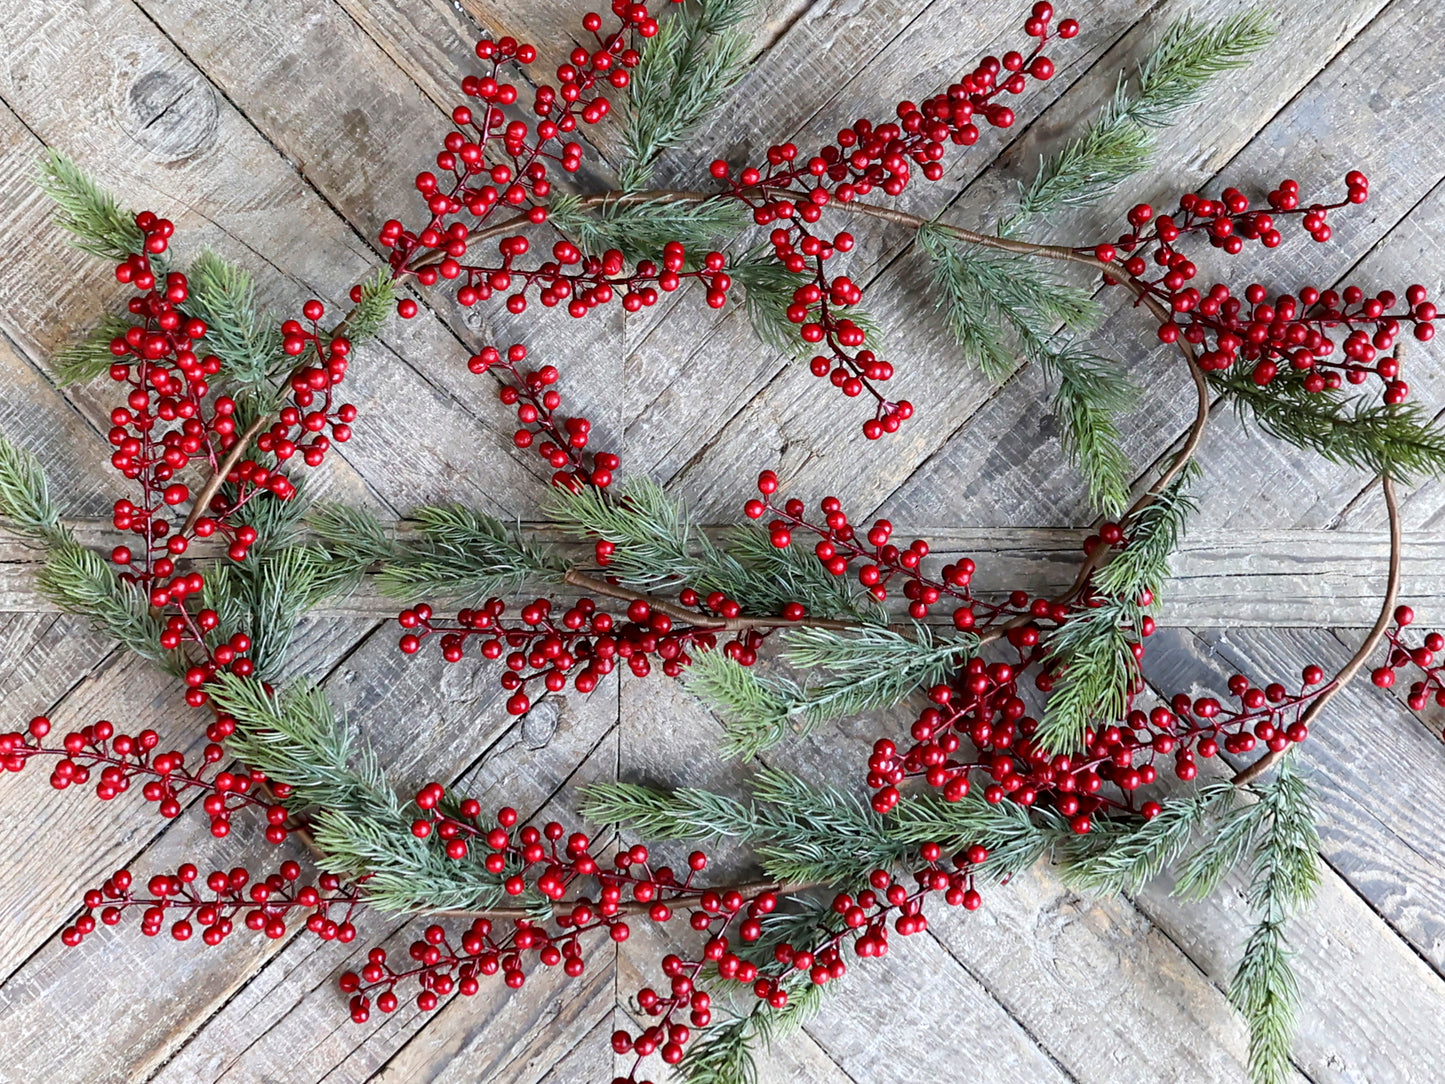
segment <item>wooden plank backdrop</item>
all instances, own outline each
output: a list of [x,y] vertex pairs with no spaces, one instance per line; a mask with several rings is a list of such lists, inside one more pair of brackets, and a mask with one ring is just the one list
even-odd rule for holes
[[[38,454],[85,537],[100,541],[114,479],[106,464],[106,389],[58,387],[47,357],[115,298],[105,269],[65,245],[32,181],[37,154],[58,147],[125,199],[175,218],[183,252],[209,245],[258,272],[267,300],[292,308],[307,295],[336,304],[374,262],[379,223],[414,203],[409,180],[432,155],[478,36],[510,33],[538,44],[543,71],[570,49],[584,0],[0,0],[0,239],[10,254],[0,284],[0,430]],[[477,341],[521,338],[558,365],[600,439],[721,524],[731,520],[759,467],[777,467],[798,494],[837,493],[856,517],[884,513],[945,551],[974,555],[988,586],[1066,583],[1089,513],[1047,411],[1048,388],[1027,366],[995,383],[962,366],[926,296],[926,267],[904,235],[866,221],[853,276],[866,286],[917,416],[895,438],[867,444],[828,388],[752,339],[743,319],[674,297],[642,317],[476,314],[442,305],[388,331],[355,365],[356,438],[322,470],[316,491],[399,519],[422,500],[457,499],[533,523],[545,472],[507,450],[508,419],[459,362]],[[267,848],[246,828],[218,847],[194,814],[163,825],[136,800],[98,808],[25,772],[0,790],[0,1082],[571,1082],[609,1079],[615,1068],[607,1038],[661,943],[653,930],[595,956],[580,982],[541,973],[516,995],[495,984],[424,1017],[410,1010],[352,1026],[334,981],[352,954],[301,936],[270,943],[237,935],[215,950],[144,938],[128,927],[64,950],[58,940],[81,892],[123,863],[145,874],[190,857],[238,862]],[[863,967],[807,1028],[764,1059],[761,1079],[867,1084],[944,1079],[1109,1084],[1243,1080],[1246,1035],[1223,995],[1247,922],[1239,883],[1201,903],[1182,903],[1159,884],[1132,898],[1086,899],[1038,868]],[[1280,33],[1269,53],[1160,135],[1157,163],[1125,191],[1050,224],[1058,236],[1109,236],[1130,204],[1220,182],[1262,192],[1287,175],[1313,193],[1359,167],[1374,180],[1369,204],[1337,219],[1330,246],[1292,238],[1272,256],[1270,279],[1384,286],[1445,281],[1445,149],[1436,122],[1445,105],[1445,7],[1430,0],[1276,0]],[[1325,886],[1295,935],[1304,1002],[1294,1079],[1322,1083],[1437,1081],[1445,1005],[1445,758],[1439,716],[1357,687],[1338,698],[1300,753],[1323,792]],[[305,623],[291,669],[317,677],[378,749],[398,787],[455,779],[487,802],[569,817],[585,782],[616,777],[735,788],[744,772],[713,755],[719,724],[675,684],[622,678],[519,722],[506,719],[486,669],[398,655],[388,604],[366,589]],[[1202,511],[1167,596],[1148,675],[1160,690],[1215,688],[1234,668],[1270,676],[1343,661],[1372,618],[1385,559],[1382,504],[1365,477],[1267,441],[1221,406],[1203,451]],[[1023,0],[764,0],[754,39],[755,66],[696,139],[663,162],[663,180],[687,182],[716,154],[750,159],[784,136],[808,143],[947,82],[976,56],[1015,40]],[[1059,74],[1020,102],[1019,124],[950,159],[944,180],[909,192],[908,207],[969,226],[992,219],[1036,160],[1100,103],[1174,16],[1233,11],[1233,0],[1077,0],[1083,34],[1058,52]],[[33,553],[0,536],[0,695],[11,723],[43,710],[67,726],[106,717],[156,729],[183,749],[201,744],[174,686],[36,594]],[[1146,392],[1125,439],[1140,478],[1187,426],[1193,394],[1133,311],[1117,305],[1101,334]],[[1431,482],[1405,495],[1406,597],[1438,616],[1445,598],[1445,486]],[[863,759],[877,720],[851,720],[769,757],[815,779],[842,779]],[[1410,356],[1411,382],[1428,405],[1445,405],[1442,351],[1419,349]],[[370,912],[359,942],[404,948],[418,924]],[[619,143],[607,128],[592,133],[588,183],[608,183]]]

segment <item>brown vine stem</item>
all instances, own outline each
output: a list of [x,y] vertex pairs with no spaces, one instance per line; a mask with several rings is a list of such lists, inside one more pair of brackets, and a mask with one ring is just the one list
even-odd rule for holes
[[189,514],[180,532],[181,537],[189,535],[196,523],[202,516],[230,472],[242,458],[251,441],[263,426],[265,419],[264,415],[255,420],[236,440],[227,456],[208,480],[196,498]]
[[[1398,595],[1401,560],[1401,520],[1393,481],[1389,475],[1381,475],[1381,483],[1389,521],[1390,549],[1387,583],[1379,615],[1366,639],[1329,686],[1309,706],[1300,717],[1307,726],[1323,710],[1324,706],[1354,678],[1383,639],[1390,624]],[[1232,781],[1237,786],[1247,784],[1266,772],[1281,760],[1293,746],[1288,746],[1281,750],[1269,752],[1234,775]]]

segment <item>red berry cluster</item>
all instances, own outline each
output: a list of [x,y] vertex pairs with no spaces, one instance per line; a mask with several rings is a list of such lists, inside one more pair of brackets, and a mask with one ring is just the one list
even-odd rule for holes
[[[1363,174],[1352,170],[1346,177],[1347,197],[1338,203],[1300,206],[1297,183],[1288,179],[1268,195],[1268,208],[1252,208],[1247,197],[1231,187],[1217,201],[1187,193],[1174,214],[1157,215],[1149,204],[1139,204],[1128,213],[1132,229],[1115,243],[1096,246],[1094,256],[1107,263],[1118,261],[1137,286],[1166,305],[1172,317],[1159,327],[1159,338],[1168,344],[1182,340],[1207,347],[1198,358],[1204,371],[1225,371],[1242,359],[1252,363],[1250,377],[1261,387],[1285,378],[1312,394],[1339,389],[1343,383],[1362,384],[1373,375],[1382,379],[1386,403],[1401,403],[1408,393],[1396,358],[1379,356],[1394,347],[1404,324],[1414,324],[1414,337],[1427,342],[1434,334],[1435,307],[1418,284],[1406,290],[1407,308],[1392,313],[1398,299],[1390,290],[1371,296],[1353,285],[1340,292],[1309,287],[1271,297],[1263,285],[1249,285],[1240,300],[1226,284],[1216,283],[1205,293],[1190,284],[1198,268],[1177,245],[1183,237],[1205,235],[1212,246],[1232,255],[1240,252],[1248,239],[1272,248],[1283,241],[1275,216],[1296,214],[1317,242],[1331,237],[1327,211],[1367,201],[1369,184]],[[1159,277],[1146,278],[1150,253]],[[1330,335],[1340,327],[1348,333],[1339,344]],[[1330,361],[1341,346],[1344,359]]]
[[444,625],[433,620],[431,607],[424,604],[402,611],[397,620],[406,631],[399,642],[403,653],[417,653],[426,637],[440,633],[442,654],[449,663],[462,660],[468,639],[481,639],[480,655],[488,660],[504,659],[507,668],[500,678],[503,688],[513,692],[507,703],[508,713],[522,715],[532,707],[526,690],[529,683],[538,682],[554,693],[566,687],[569,673],[577,691],[588,694],[623,659],[636,677],[647,677],[656,659],[666,675],[676,677],[691,660],[689,651],[716,647],[715,625],[693,626],[653,607],[643,599],[634,600],[621,618],[598,608],[591,598],[578,599],[559,617],[554,617],[552,600],[542,598],[520,608],[520,623],[504,622],[507,608],[504,600],[492,598],[479,608],[459,611],[455,624]]
[[1395,684],[1397,671],[1403,668],[1413,667],[1421,672],[1422,677],[1412,682],[1408,691],[1407,700],[1412,710],[1423,711],[1432,699],[1439,706],[1445,707],[1445,660],[1445,636],[1437,631],[1426,632],[1418,645],[1411,647],[1404,641],[1403,629],[1414,622],[1415,614],[1411,607],[1402,605],[1396,608],[1393,615],[1396,627],[1385,632],[1390,648],[1386,663],[1374,669],[1371,675],[1373,683],[1379,688],[1389,688]]
[[548,309],[567,301],[567,312],[576,319],[620,296],[624,310],[633,313],[656,304],[661,293],[673,293],[689,279],[697,279],[707,285],[706,300],[710,308],[723,308],[733,281],[725,272],[726,259],[721,252],[707,252],[698,270],[687,270],[688,257],[684,245],[671,241],[664,246],[661,266],[650,260],[642,260],[629,272],[620,249],[607,249],[601,256],[585,255],[567,239],[553,244],[552,259],[531,269],[517,267],[514,260],[530,251],[530,241],[523,234],[505,237],[499,242],[500,264],[464,264],[450,258],[434,269],[428,268],[416,273],[423,285],[436,272],[447,278],[465,275],[465,282],[456,293],[459,303],[469,306],[489,299],[495,291],[513,291],[506,299],[507,310],[518,315],[527,309],[526,291],[534,285],[539,287],[539,300]]
[[[451,176],[444,182],[431,172],[418,174],[416,188],[426,201],[430,221],[419,231],[408,231],[398,219],[387,220],[380,233],[380,243],[393,250],[389,261],[397,277],[412,273],[422,285],[465,277],[457,292],[462,304],[472,304],[496,290],[511,289],[512,257],[526,252],[513,237],[503,242],[503,268],[469,267],[463,263],[474,228],[488,220],[497,208],[545,200],[551,193],[548,162],[555,162],[566,172],[575,172],[581,165],[582,145],[561,138],[575,130],[578,122],[594,125],[610,113],[610,102],[601,90],[625,87],[642,55],[629,43],[632,33],[643,39],[655,35],[659,26],[644,4],[617,0],[610,6],[618,25],[603,35],[601,15],[585,15],[582,29],[593,38],[596,48],[578,46],[557,72],[557,85],[539,84],[531,106],[537,122],[509,119],[506,110],[518,100],[518,86],[499,79],[503,64],[527,65],[536,59],[536,48],[509,37],[478,42],[476,53],[489,66],[486,73],[463,78],[461,90],[480,106],[459,105],[451,115],[457,130],[448,133],[436,160],[437,169]],[[558,267],[578,262],[556,253],[557,264],[524,274],[524,284],[541,277],[554,305],[572,292],[573,282]],[[536,205],[525,214],[533,224],[546,222],[546,206]],[[612,291],[613,283],[595,282],[589,287],[594,304],[603,300],[598,291]],[[579,295],[568,307],[581,316],[590,305]],[[397,311],[405,318],[415,315],[415,302],[404,300]],[[590,278],[617,276],[621,266],[611,272],[587,269]],[[519,291],[508,304],[526,305]],[[472,221],[459,220],[464,210]]]
[[514,343],[504,352],[495,347],[485,347],[469,359],[468,367],[475,374],[491,372],[503,382],[498,394],[504,405],[515,408],[521,427],[514,433],[513,444],[520,449],[536,447],[539,454],[554,468],[553,483],[575,491],[587,486],[603,489],[610,485],[621,460],[613,453],[593,453],[589,460],[582,452],[588,445],[591,423],[584,417],[557,417],[562,398],[554,386],[559,380],[558,370],[550,365],[534,370],[525,370],[519,367],[527,356],[527,347]]
[[[1024,92],[1030,78],[1041,81],[1051,78],[1055,65],[1043,52],[1054,14],[1051,4],[1036,3],[1023,30],[1037,40],[1027,54],[1012,50],[1000,58],[986,56],[970,74],[921,104],[902,100],[895,109],[897,121],[878,124],[864,117],[838,133],[837,141],[804,158],[792,142],[769,147],[766,165],[734,171],[725,160],[714,161],[712,176],[727,184],[727,194],[751,207],[757,225],[780,223],[769,235],[774,257],[801,279],[786,314],[806,344],[827,348],[812,359],[811,370],[853,398],[867,390],[877,402],[876,414],[863,425],[868,440],[896,431],[914,410],[908,401],[890,402],[874,386],[892,378],[893,366],[865,347],[866,335],[844,310],[861,302],[862,291],[847,275],[827,275],[825,264],[836,254],[851,251],[854,238],[845,231],[827,238],[810,228],[834,199],[846,204],[869,195],[876,189],[896,198],[906,189],[916,165],[928,180],[941,180],[947,144],[970,146],[979,139],[978,121],[1003,129],[1014,124],[1015,112],[997,99]],[[1058,36],[1071,39],[1078,31],[1077,21],[1064,19],[1058,26]]]
[[938,580],[923,576],[920,563],[930,552],[927,541],[915,539],[904,549],[891,542],[893,526],[887,519],[877,519],[866,535],[866,546],[859,538],[858,529],[850,524],[837,498],[828,497],[819,502],[824,521],[815,524],[805,519],[806,506],[800,499],[788,499],[780,508],[770,501],[780,485],[774,471],[762,471],[757,485],[762,498],[747,502],[744,513],[754,520],[772,513],[768,528],[772,544],[779,549],[792,545],[794,532],[803,531],[819,537],[813,552],[831,574],[842,577],[855,562],[862,562],[856,573],[859,582],[880,602],[889,598],[889,584],[901,578],[910,616],[919,621],[927,617],[934,605],[945,599],[956,606],[952,614],[955,627],[963,631],[987,627],[1001,618],[1024,613],[1056,621],[1065,620],[1068,610],[1043,600],[1031,600],[1026,593],[1016,592],[1003,604],[986,603],[973,597],[970,587],[976,564],[968,557],[944,567]]
[[[121,580],[144,587],[152,607],[168,613],[159,645],[172,652],[192,643],[200,649],[187,668],[188,702],[197,707],[208,699],[202,687],[224,668],[243,676],[253,673],[248,637],[240,633],[219,644],[209,642],[221,621],[213,609],[191,612],[186,603],[205,589],[202,573],[178,567],[195,539],[223,538],[231,560],[244,560],[259,533],[241,517],[257,499],[291,500],[297,488],[280,464],[300,453],[307,466],[319,466],[332,442],[349,440],[355,406],[333,404],[333,390],[345,375],[351,345],[345,337],[322,334],[314,327],[325,311],[319,301],[307,301],[303,311],[311,329],[292,319],[281,326],[283,351],[297,361],[289,377],[289,400],[268,430],[261,431],[261,421],[244,433],[237,428],[235,399],[225,395],[210,399],[212,382],[226,377],[225,361],[214,354],[197,354],[209,330],[203,320],[185,314],[190,288],[185,275],[172,271],[159,280],[150,260],[167,249],[173,229],[168,221],[144,211],[135,218],[146,238],[143,253],[133,254],[115,268],[117,279],[141,291],[127,303],[135,323],[111,343],[111,379],[130,388],[124,405],[111,410],[112,465],[126,478],[140,483],[139,499],[119,498],[113,506],[112,525],[141,539],[140,547],[115,546],[110,557],[125,570]],[[199,463],[211,479],[197,491],[178,479],[184,470]],[[256,433],[258,447],[274,465],[239,456]],[[178,524],[172,514],[191,501],[191,512]]]
[[[305,927],[324,940],[350,943],[357,933],[350,919],[360,899],[354,889],[344,888],[336,875],[322,874],[315,885],[297,885],[302,869],[293,861],[286,861],[275,874],[254,882],[245,868],[211,872],[204,880],[204,892],[197,884],[200,869],[189,863],[181,865],[175,874],[155,875],[147,883],[149,898],[133,894],[134,877],[125,868],[113,874],[101,887],[84,893],[85,913],[61,933],[63,944],[76,946],[96,928],[96,911],[102,925],[117,926],[126,910],[142,909],[142,932],[147,936],[158,936],[169,920],[169,933],[176,941],[190,940],[200,925],[202,942],[213,947],[233,933],[235,919],[241,917],[245,927],[277,940],[287,934],[287,921],[305,913]],[[330,914],[334,908],[342,911],[339,921]]]
[[[30,721],[26,731],[0,734],[0,764],[9,772],[21,772],[34,757],[56,757],[49,781],[57,791],[88,784],[94,779],[96,797],[107,802],[130,790],[133,781],[144,780],[140,790],[147,802],[155,803],[162,818],[173,819],[182,812],[182,798],[189,790],[205,793],[201,806],[209,817],[212,836],[223,837],[230,833],[232,812],[249,807],[264,812],[268,825],[265,838],[276,845],[287,839],[288,810],[260,788],[266,777],[257,773],[220,770],[208,778],[203,769],[187,769],[182,751],[158,751],[159,735],[149,728],[134,735],[117,733],[111,723],[103,720],[66,734],[58,746],[43,744],[53,728],[50,719],[39,715]],[[207,768],[223,760],[224,750],[214,741],[206,746],[201,756]],[[290,790],[279,785],[271,793],[284,798]]]
[[[1238,673],[1228,680],[1228,689],[1238,706],[1229,707],[1212,697],[1193,698],[1182,693],[1149,711],[1131,706],[1119,723],[1086,732],[1083,747],[1072,753],[1052,752],[1035,739],[1039,726],[1020,694],[1019,681],[1031,668],[1039,667],[1034,684],[1047,692],[1058,678],[1048,670],[1047,643],[1019,653],[1015,663],[969,658],[953,681],[930,689],[931,704],[911,726],[912,745],[901,750],[889,739],[878,739],[869,760],[868,785],[874,789],[873,807],[880,813],[890,812],[900,799],[899,787],[907,778],[921,777],[950,801],[960,801],[970,792],[971,775],[985,778],[984,800],[996,804],[1006,799],[1025,806],[1041,804],[1062,813],[1080,835],[1091,830],[1093,815],[1101,809],[1121,809],[1152,817],[1161,809],[1156,801],[1135,804],[1135,792],[1158,781],[1163,757],[1176,777],[1187,782],[1197,777],[1197,757],[1249,753],[1261,742],[1274,751],[1305,740],[1310,732],[1302,717],[1307,705],[1328,688],[1323,671],[1313,664],[1304,668],[1300,692],[1291,694],[1280,682],[1258,687]],[[1143,687],[1136,684],[1130,691],[1130,701]]]

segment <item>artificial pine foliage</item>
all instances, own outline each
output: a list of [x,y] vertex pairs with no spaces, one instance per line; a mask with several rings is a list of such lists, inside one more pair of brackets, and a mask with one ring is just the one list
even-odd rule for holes
[[[515,120],[534,47],[508,38],[482,41],[435,168],[416,179],[426,213],[414,228],[390,219],[378,234],[386,265],[351,290],[349,311],[326,327],[327,305],[312,298],[287,320],[261,310],[250,274],[207,251],[178,261],[166,218],[124,210],[59,153],[41,163],[41,182],[78,247],[110,262],[131,297],[52,361],[58,380],[119,384],[110,437],[115,469],[134,487],[114,504],[117,545],[105,556],[77,543],[33,456],[0,438],[0,518],[46,556],[40,585],[53,600],[183,681],[209,739],[202,767],[103,721],[55,739],[44,716],[0,739],[6,769],[47,762],[56,789],[90,784],[107,801],[137,787],[168,818],[197,795],[219,839],[238,815],[264,818],[267,840],[303,839],[318,873],[286,861],[247,895],[247,872],[117,873],[86,895],[67,945],[140,909],[143,932],[218,944],[242,925],[278,938],[294,920],[324,939],[350,943],[358,906],[436,915],[403,962],[376,948],[339,980],[354,1020],[394,1012],[406,995],[424,1012],[497,979],[518,988],[539,965],[581,975],[590,945],[674,920],[659,982],[634,993],[639,1023],[612,1036],[635,1082],[659,1060],[693,1084],[752,1081],[759,1051],[799,1026],[853,966],[924,930],[939,906],[977,910],[987,888],[1045,860],[1081,891],[1131,892],[1170,869],[1179,894],[1205,895],[1242,870],[1256,919],[1229,995],[1250,1027],[1251,1075],[1261,1084],[1285,1079],[1298,1000],[1285,927],[1319,882],[1314,796],[1291,754],[1383,643],[1375,685],[1418,669],[1409,702],[1445,701],[1444,635],[1406,642],[1413,613],[1397,606],[1399,521],[1394,482],[1445,474],[1445,433],[1408,395],[1399,345],[1433,338],[1435,307],[1418,284],[1399,291],[1197,287],[1191,244],[1233,256],[1298,224],[1325,243],[1331,215],[1368,200],[1369,180],[1352,170],[1338,203],[1316,203],[1286,179],[1257,204],[1238,191],[1181,194],[1176,209],[1137,204],[1117,241],[1031,242],[1056,212],[1093,203],[1148,164],[1156,131],[1271,41],[1263,13],[1175,23],[1080,133],[1044,161],[991,234],[894,207],[913,182],[941,179],[944,158],[1015,122],[1007,101],[1047,78],[1079,26],[1040,2],[1027,13],[1019,50],[984,59],[924,103],[900,102],[886,121],[856,120],[816,153],[784,141],[754,167],[718,160],[690,189],[649,190],[659,162],[695,130],[747,71],[748,0],[686,0],[663,14],[623,3],[582,23],[595,43],[527,92],[534,120]],[[478,345],[465,363],[517,416],[516,449],[536,452],[553,472],[546,508],[557,544],[464,506],[423,506],[404,529],[357,508],[307,504],[303,476],[366,420],[341,399],[348,371],[390,317],[419,311],[398,289],[446,286],[460,306],[563,307],[576,318],[614,302],[637,314],[684,287],[713,309],[742,304],[758,336],[869,408],[862,431],[881,441],[909,422],[914,406],[884,393],[896,372],[845,264],[858,216],[905,232],[933,264],[933,293],[965,363],[998,378],[1031,363],[1051,382],[1062,443],[1103,517],[1086,537],[1076,583],[1056,598],[976,592],[971,559],[937,565],[925,540],[895,540],[889,520],[855,526],[834,497],[809,508],[766,469],[738,527],[706,531],[678,499],[594,446],[587,418],[563,410],[561,373],[522,344]],[[588,790],[582,814],[599,835],[482,806],[435,781],[405,796],[317,685],[275,682],[305,612],[370,576],[401,600],[399,650],[494,660],[514,716],[569,685],[586,694],[616,670],[681,678],[724,722],[720,752],[750,765],[746,794],[605,782]],[[1206,477],[1194,465],[1215,394],[1229,398],[1271,437],[1380,478],[1395,557],[1376,627],[1337,675],[1309,666],[1297,679],[1232,677],[1220,695],[1158,694],[1146,681],[1152,613]],[[1121,296],[1191,375],[1199,406],[1191,432],[1142,483],[1121,445],[1121,417],[1139,397],[1094,331]],[[853,786],[817,785],[767,762],[777,747],[866,714],[881,731]],[[612,115],[622,124],[622,189],[582,194],[553,191],[552,172],[577,173],[584,150],[573,134]],[[648,853],[659,840],[745,848],[757,879],[716,881],[701,849],[675,871]]]

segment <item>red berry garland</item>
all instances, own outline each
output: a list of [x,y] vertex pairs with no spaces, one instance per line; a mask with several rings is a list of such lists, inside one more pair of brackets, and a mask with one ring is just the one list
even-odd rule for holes
[[[1337,676],[1307,665],[1296,688],[1232,675],[1227,698],[1181,694],[1151,705],[1140,667],[1153,626],[1151,591],[1106,589],[1099,573],[1138,544],[1140,518],[1188,464],[1208,410],[1208,382],[1241,378],[1257,388],[1321,397],[1379,377],[1386,409],[1407,400],[1398,347],[1406,329],[1429,342],[1436,313],[1423,286],[1383,291],[1196,287],[1190,239],[1236,256],[1250,240],[1272,249],[1292,216],[1320,243],[1331,239],[1330,213],[1368,200],[1368,180],[1352,170],[1339,203],[1303,205],[1295,181],[1282,181],[1259,207],[1232,187],[1217,200],[1186,193],[1169,215],[1141,203],[1128,212],[1129,231],[1112,242],[1061,249],[939,225],[865,201],[877,193],[899,197],[917,174],[939,181],[948,145],[973,146],[983,125],[1008,129],[1016,117],[1005,101],[1055,72],[1045,44],[1077,35],[1079,25],[1038,2],[1023,25],[1030,49],[983,59],[968,75],[921,103],[899,102],[892,121],[856,120],[812,156],[782,142],[756,167],[711,164],[717,192],[609,193],[577,201],[585,209],[623,198],[740,204],[768,234],[769,253],[795,281],[784,315],[814,354],[809,367],[850,397],[873,397],[868,439],[896,431],[914,408],[879,391],[895,374],[853,317],[864,291],[832,262],[856,247],[850,231],[820,226],[824,215],[865,215],[998,250],[1079,264],[1126,288],[1158,318],[1158,339],[1179,346],[1200,391],[1201,413],[1189,441],[1153,489],[1086,539],[1078,581],[1060,597],[975,592],[975,562],[963,558],[926,573],[927,541],[895,542],[890,520],[856,528],[833,496],[813,515],[766,470],[745,510],[780,551],[807,537],[815,560],[833,577],[852,575],[878,604],[899,593],[914,623],[946,606],[957,641],[945,680],[932,682],[906,738],[877,737],[865,774],[880,833],[897,824],[902,802],[940,798],[1045,812],[1080,837],[1100,822],[1140,824],[1162,813],[1161,776],[1193,782],[1203,759],[1265,751],[1234,778],[1245,783],[1310,734],[1310,722],[1384,637],[1391,651],[1372,679],[1387,688],[1403,666],[1419,668],[1408,704],[1445,703],[1445,636],[1432,632],[1413,648],[1403,638],[1414,614],[1393,604],[1395,570],[1377,629]],[[260,501],[294,499],[293,459],[315,468],[350,432],[358,411],[336,397],[353,349],[344,326],[323,332],[319,300],[279,327],[286,403],[254,421],[238,396],[210,395],[228,374],[192,304],[186,275],[163,268],[174,226],[148,211],[134,218],[143,242],[115,271],[137,294],[127,305],[135,324],[111,343],[111,378],[128,389],[111,416],[112,465],[141,491],[114,504],[113,525],[142,541],[112,550],[123,583],[141,588],[160,619],[159,647],[180,654],[189,704],[212,708],[203,769],[192,770],[149,729],[130,736],[101,720],[47,746],[48,718],[0,737],[0,765],[18,773],[35,757],[53,758],[52,786],[90,785],[108,802],[132,787],[172,819],[195,794],[219,838],[244,807],[264,815],[272,844],[325,824],[328,809],[287,810],[296,789],[251,768],[209,773],[240,724],[211,700],[220,679],[257,677],[250,637],[198,602],[208,585],[187,556],[193,540],[219,537],[231,561],[244,561],[261,536],[251,521]],[[649,1025],[613,1034],[614,1052],[637,1055],[625,1082],[655,1053],[672,1065],[713,1021],[715,996],[746,986],[758,1004],[781,1010],[806,983],[821,987],[845,974],[848,945],[859,959],[886,955],[890,936],[925,932],[929,901],[976,910],[990,847],[911,841],[894,863],[844,891],[786,939],[771,937],[768,920],[788,898],[826,882],[706,884],[707,855],[691,852],[684,872],[657,864],[642,844],[611,851],[553,821],[534,828],[508,807],[485,821],[481,805],[431,782],[404,804],[409,844],[447,869],[478,869],[518,904],[477,913],[459,934],[429,924],[399,969],[380,947],[339,981],[355,1021],[396,1010],[411,989],[422,1012],[495,976],[515,990],[535,965],[583,974],[588,939],[626,940],[633,922],[686,919],[697,943],[661,960],[662,981],[635,994]],[[534,62],[537,49],[509,38],[478,43],[483,72],[467,76],[436,166],[415,179],[428,216],[417,230],[391,219],[380,229],[393,282],[450,283],[463,307],[503,295],[512,314],[536,300],[578,317],[616,300],[635,313],[697,279],[710,308],[726,306],[737,267],[723,253],[668,240],[651,259],[629,260],[617,246],[590,253],[565,236],[538,262],[524,229],[548,224],[553,165],[577,173],[583,150],[569,135],[610,115],[609,89],[626,88],[659,24],[644,5],[616,2],[611,29],[594,13],[581,24],[591,39],[532,92],[532,121],[514,118],[520,92],[505,68]],[[567,602],[540,596],[515,612],[497,597],[442,621],[425,602],[402,610],[400,650],[413,655],[434,635],[447,662],[461,661],[473,641],[484,660],[501,660],[509,713],[528,713],[541,690],[590,692],[624,659],[632,674],[677,676],[708,650],[750,667],[772,633],[789,628],[854,629],[844,622],[813,619],[799,598],[758,614],[721,591],[702,591],[675,578],[676,600],[638,592],[609,574],[619,543],[595,538],[597,574],[571,569],[562,581],[587,593]],[[323,940],[353,941],[352,916],[374,872],[300,885],[301,866],[289,861],[256,882],[243,867],[201,876],[193,863],[150,879],[143,897],[126,869],[84,895],[85,911],[61,936],[68,945],[140,908],[143,933],[220,944],[237,921],[277,939],[296,918]],[[563,412],[556,366],[530,367],[526,345],[477,349],[467,367],[498,379],[500,401],[517,415],[513,444],[541,455],[556,486],[617,508],[618,455],[593,449],[588,418]],[[1025,697],[1024,680],[1046,695],[1071,677],[1058,641],[1105,606],[1119,609],[1126,660],[1118,712],[1100,713],[1071,748],[1057,747]],[[1399,524],[1389,472],[1382,472],[1396,548]],[[176,478],[194,465],[208,478],[196,490]],[[496,260],[477,258],[476,244],[495,238]],[[398,314],[416,316],[416,301],[401,299]]]

